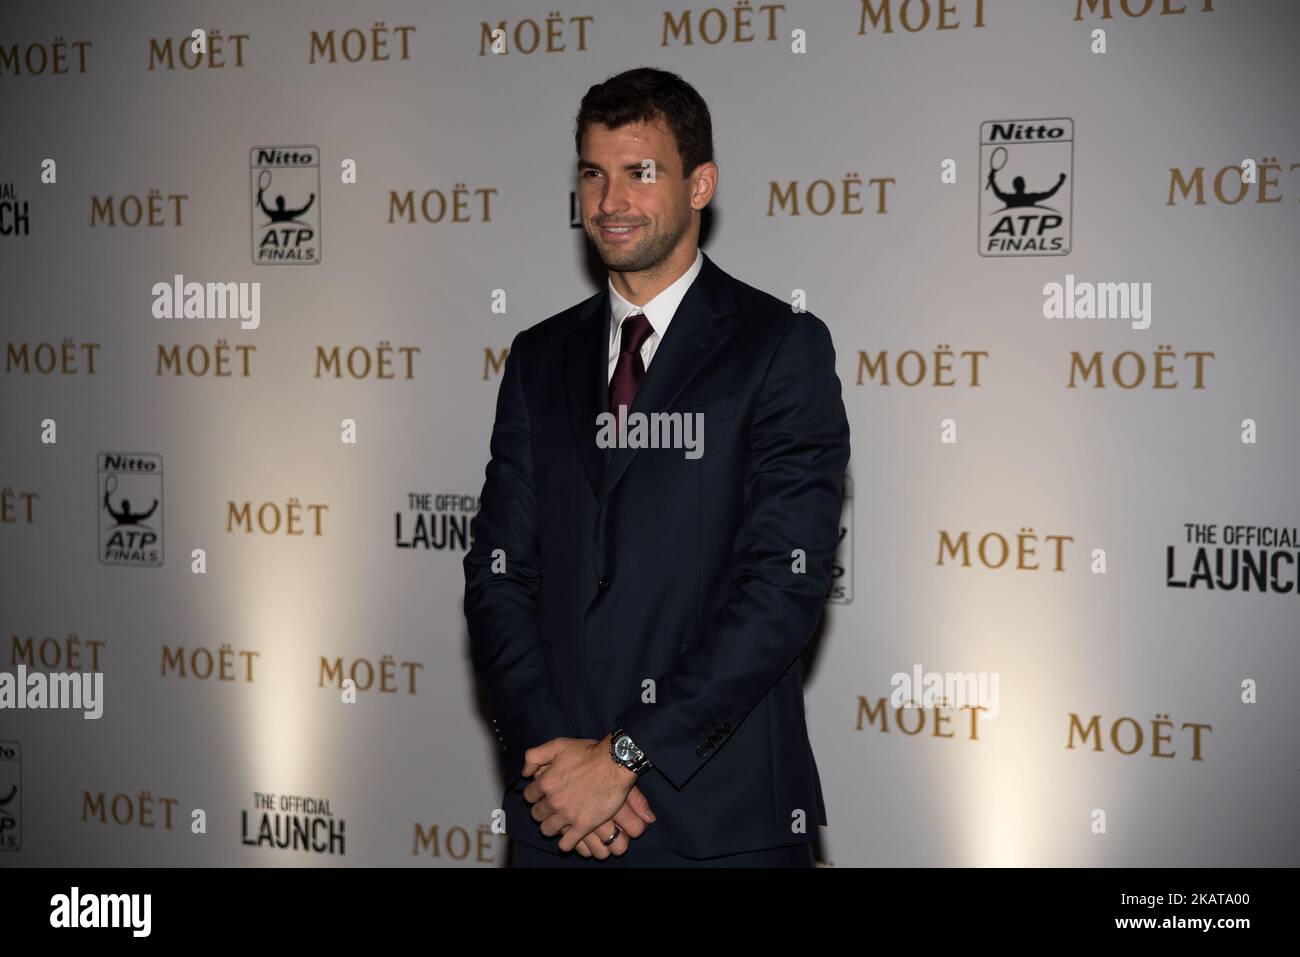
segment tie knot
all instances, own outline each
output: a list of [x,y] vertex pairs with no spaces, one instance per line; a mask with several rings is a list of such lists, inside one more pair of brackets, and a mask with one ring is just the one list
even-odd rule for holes
[[634,311],[624,318],[621,331],[621,354],[637,353],[654,329],[648,319],[642,312]]

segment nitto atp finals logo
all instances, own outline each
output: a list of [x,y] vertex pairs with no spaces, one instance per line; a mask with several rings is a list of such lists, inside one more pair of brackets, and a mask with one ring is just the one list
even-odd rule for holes
[[321,260],[320,228],[321,220],[319,150],[313,146],[292,146],[288,147],[254,147],[250,153],[252,192],[252,259],[257,265],[318,264]]
[[979,254],[985,257],[1063,255],[1070,253],[1072,232],[1073,120],[1066,118],[986,121],[981,126],[980,159],[982,185],[979,203]]
[[154,453],[99,452],[98,456],[99,528],[99,559],[101,563],[145,567],[160,567],[163,563],[162,457]]

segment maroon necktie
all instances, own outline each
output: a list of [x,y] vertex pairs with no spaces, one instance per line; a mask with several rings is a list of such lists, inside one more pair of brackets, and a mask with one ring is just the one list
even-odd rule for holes
[[[647,317],[638,310],[625,316],[621,328],[621,348],[609,386],[609,410],[619,418],[619,405],[625,405],[630,412],[637,391],[647,372],[639,350],[654,330]],[[620,432],[624,423],[618,420]]]

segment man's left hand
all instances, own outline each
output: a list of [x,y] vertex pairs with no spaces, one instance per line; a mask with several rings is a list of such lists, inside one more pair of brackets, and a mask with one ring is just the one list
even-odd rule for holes
[[557,738],[527,750],[523,772],[525,777],[543,771],[524,789],[523,796],[532,806],[531,816],[540,823],[542,833],[548,836],[562,833],[558,843],[562,851],[572,851],[579,841],[600,824],[612,818],[622,806],[637,780],[636,773],[616,763],[610,755],[611,738],[607,734],[602,740],[567,738]]

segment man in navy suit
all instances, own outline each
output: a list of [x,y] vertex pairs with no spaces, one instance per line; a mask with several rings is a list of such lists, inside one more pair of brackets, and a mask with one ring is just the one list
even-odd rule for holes
[[828,821],[805,720],[801,653],[817,626],[829,589],[850,443],[831,335],[822,320],[729,276],[698,249],[700,217],[718,185],[709,112],[699,93],[674,74],[638,67],[591,88],[583,99],[576,129],[583,225],[610,274],[606,290],[516,335],[505,361],[481,500],[463,570],[472,661],[486,688],[511,780],[503,802],[516,865],[635,866],[811,866],[818,825]]

